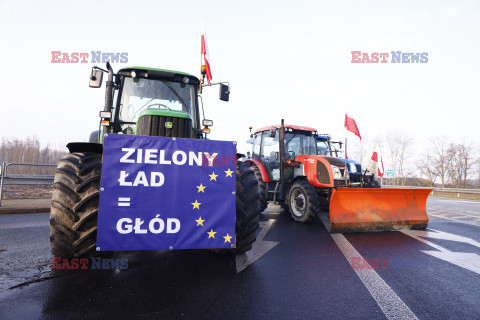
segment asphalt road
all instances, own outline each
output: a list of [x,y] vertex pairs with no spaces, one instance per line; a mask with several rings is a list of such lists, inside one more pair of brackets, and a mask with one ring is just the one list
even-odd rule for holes
[[427,205],[430,221],[427,231],[399,231],[356,234],[328,234],[320,216],[312,225],[295,223],[277,206],[271,205],[262,216],[262,228],[253,250],[246,255],[231,256],[215,254],[205,250],[165,251],[140,251],[115,254],[109,258],[128,259],[128,268],[123,270],[73,270],[51,271],[50,265],[48,214],[12,215],[0,216],[0,250],[7,249],[0,252],[0,319],[63,318],[131,318],[238,319],[318,319],[323,318],[402,319],[480,319],[480,202],[430,197]]

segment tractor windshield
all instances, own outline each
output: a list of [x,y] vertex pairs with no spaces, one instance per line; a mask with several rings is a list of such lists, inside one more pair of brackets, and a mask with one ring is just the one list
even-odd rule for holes
[[330,145],[327,140],[319,139],[317,139],[317,153],[318,155],[327,156],[332,156],[330,148]]
[[315,155],[317,154],[315,142],[315,137],[312,132],[306,131],[296,131],[292,132],[285,133],[285,142],[286,146],[287,158],[296,156],[301,155]]
[[142,78],[134,79],[130,77],[125,77],[119,108],[119,121],[124,122],[136,122],[141,113],[148,109],[159,109],[167,111],[180,111],[188,114],[194,119],[195,93],[195,86],[186,84],[161,80],[146,79]]

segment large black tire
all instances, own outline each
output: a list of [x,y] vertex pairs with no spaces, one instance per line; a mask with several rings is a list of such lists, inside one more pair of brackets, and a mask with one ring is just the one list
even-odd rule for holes
[[296,221],[304,223],[309,223],[313,221],[320,210],[320,202],[319,197],[314,188],[308,182],[303,180],[295,181],[288,194],[288,201],[290,214],[292,218]]
[[260,209],[259,202],[260,194],[259,196],[257,181],[254,173],[247,164],[241,162],[237,162],[236,177],[236,222],[235,226],[236,240],[236,248],[232,250],[228,250],[232,253],[242,253],[251,249],[253,244],[256,240],[257,232],[259,228],[259,221]]
[[262,212],[267,208],[268,204],[265,197],[265,193],[266,185],[262,178],[262,176],[260,170],[257,166],[252,166],[251,169],[253,170],[256,181],[257,179],[258,185],[258,190],[260,195],[259,202],[260,207],[261,211]]
[[101,154],[91,153],[70,153],[63,156],[59,163],[55,174],[50,220],[50,238],[52,254],[56,257],[73,258],[95,256],[100,183],[102,159]]

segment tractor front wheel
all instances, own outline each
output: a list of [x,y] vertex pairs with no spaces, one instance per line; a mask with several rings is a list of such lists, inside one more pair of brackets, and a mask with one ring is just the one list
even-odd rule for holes
[[102,160],[102,155],[94,153],[70,153],[63,156],[59,162],[55,175],[52,199],[50,221],[50,238],[52,254],[56,257],[69,258],[89,257],[95,255],[99,198],[99,194]]
[[320,201],[318,195],[313,187],[306,181],[301,180],[295,182],[292,186],[289,193],[288,200],[291,215],[294,220],[300,222],[304,223],[308,223],[312,222],[315,218],[319,211]]
[[253,170],[255,178],[258,182],[258,190],[260,195],[259,202],[260,208],[262,213],[266,208],[267,208],[268,204],[265,197],[266,189],[266,185],[262,178],[262,176],[260,170],[257,166],[252,166],[251,169]]
[[251,249],[252,245],[255,241],[259,227],[259,217],[260,213],[259,200],[260,196],[257,181],[254,173],[247,164],[241,162],[237,162],[236,177],[236,221],[235,225],[236,241],[236,248],[230,251],[233,253],[242,253]]

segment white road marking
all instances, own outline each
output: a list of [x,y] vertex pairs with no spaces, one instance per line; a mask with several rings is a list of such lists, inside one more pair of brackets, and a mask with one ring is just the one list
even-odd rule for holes
[[474,253],[455,252],[429,251],[425,250],[421,250],[421,252],[428,254],[436,258],[443,260],[460,267],[469,270],[478,274],[480,274],[480,256]]
[[470,203],[468,204],[475,203],[479,203],[479,201],[477,200],[459,199],[453,199],[437,198],[438,202],[442,202],[457,203]]
[[[419,319],[403,301],[374,270],[365,268],[359,269],[353,268],[352,264],[353,258],[357,259],[359,256],[363,261],[364,259],[354,247],[348,241],[343,234],[331,234],[333,239],[347,260],[377,303],[385,315],[389,319]],[[329,221],[327,217],[321,217],[323,223],[326,227]]]
[[250,265],[276,246],[280,242],[270,241],[262,241],[267,233],[275,220],[270,218],[268,221],[264,221],[260,222],[260,226],[261,230],[257,237],[257,240],[252,244],[252,249],[245,253],[239,254],[236,255],[236,265],[237,273],[239,273],[245,269]]
[[432,216],[438,218],[440,218],[452,221],[457,222],[474,226],[480,226],[480,224],[478,223],[466,221],[458,220],[451,218],[443,216],[444,215],[433,214],[427,211],[428,216]]
[[480,215],[474,215],[457,212],[445,211],[436,210],[436,212],[441,214],[441,213],[453,215],[457,216],[468,217],[476,219],[480,218]]
[[470,238],[465,237],[432,229],[429,229],[433,231],[421,230],[401,230],[401,232],[436,249],[439,251],[419,250],[422,252],[432,256],[476,273],[480,275],[480,256],[474,253],[453,252],[443,247],[426,240],[420,237],[425,237],[466,243],[474,246],[480,248],[480,243]]
[[[453,241],[466,243],[480,248],[480,243],[470,238],[457,235],[441,231],[434,229],[427,230],[399,230],[403,233],[428,244],[431,245],[427,240],[423,241],[416,238],[424,237],[436,239]],[[445,249],[441,251],[449,251]]]

